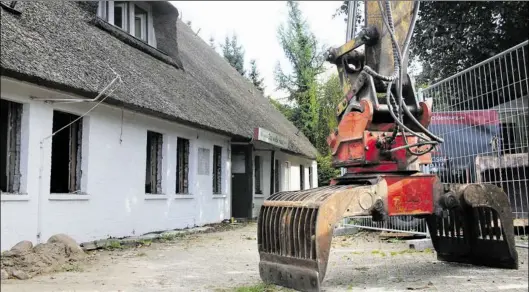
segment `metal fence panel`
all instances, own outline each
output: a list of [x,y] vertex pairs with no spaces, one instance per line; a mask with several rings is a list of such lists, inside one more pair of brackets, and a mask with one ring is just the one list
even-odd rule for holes
[[[529,168],[528,157],[529,147],[528,142],[529,82],[527,65],[529,61],[528,40],[499,54],[419,91],[423,100],[433,99],[433,113],[430,129],[433,133],[444,138],[445,142],[432,152],[433,163],[424,167],[425,171],[437,174],[444,183],[467,183],[476,182],[491,183],[503,188],[508,196],[515,219],[515,226],[528,226],[528,180]],[[363,228],[426,234],[426,225],[423,219],[417,226],[424,226],[424,231],[404,228],[407,226],[390,221],[399,219],[392,218],[387,222],[373,222],[369,216],[358,217],[349,218],[343,223]],[[527,236],[523,227],[522,235]]]

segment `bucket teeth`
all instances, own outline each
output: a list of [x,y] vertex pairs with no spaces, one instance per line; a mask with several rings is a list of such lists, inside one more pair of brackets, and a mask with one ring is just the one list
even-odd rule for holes
[[474,185],[454,186],[458,190],[456,195],[458,203],[451,208],[447,208],[428,217],[427,222],[431,238],[439,260],[502,268],[518,269],[518,256],[515,246],[513,220],[512,214],[506,194],[498,187],[491,185]]
[[320,291],[320,285],[324,277],[328,260],[334,225],[341,217],[355,193],[354,186],[348,185],[346,186],[329,186],[303,191],[282,192],[274,194],[265,202],[260,211],[258,222],[258,248],[260,256],[259,270],[262,281],[302,291]]

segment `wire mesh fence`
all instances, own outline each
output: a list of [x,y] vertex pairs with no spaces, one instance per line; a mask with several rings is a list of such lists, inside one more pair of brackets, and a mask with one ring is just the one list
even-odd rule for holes
[[528,40],[493,57],[426,88],[422,92],[423,99],[433,99],[433,116],[430,129],[445,140],[432,155],[433,161],[429,168],[431,172],[437,173],[443,182],[452,183],[490,183],[501,187],[507,195],[514,215],[514,223],[520,235],[527,236],[525,227],[528,223],[528,186],[529,174],[528,151],[528,109],[529,81],[527,63],[529,61]]
[[373,221],[371,216],[354,216],[356,217],[345,218],[342,225],[346,227],[358,227],[364,229],[386,231],[402,233],[407,233],[428,236],[428,231],[425,219],[417,218],[411,216],[390,216],[387,220],[381,221]]
[[[529,172],[528,153],[529,148],[528,141],[529,83],[527,63],[529,61],[528,40],[493,57],[428,87],[420,91],[421,100],[433,99],[433,117],[429,128],[435,134],[444,138],[445,142],[432,151],[432,164],[424,166],[424,171],[437,174],[444,183],[471,183],[478,182],[495,184],[503,189],[507,195],[513,212],[516,229],[522,240],[527,240],[526,226],[528,225],[528,176]],[[409,225],[374,222],[365,217],[348,218],[348,224],[364,228],[422,233],[405,227]],[[414,226],[426,226],[423,219],[417,219]]]

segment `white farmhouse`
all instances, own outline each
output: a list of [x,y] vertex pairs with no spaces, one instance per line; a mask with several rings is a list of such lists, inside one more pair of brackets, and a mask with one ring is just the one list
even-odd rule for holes
[[1,250],[8,249],[21,240],[44,242],[53,234],[64,233],[81,242],[107,238],[140,235],[148,232],[184,228],[218,222],[231,218],[255,218],[264,199],[275,191],[317,188],[316,150],[309,141],[254,87],[178,18],[178,10],[168,2],[141,2],[101,1],[97,2],[43,1],[35,2],[1,1],[1,131],[0,136]]

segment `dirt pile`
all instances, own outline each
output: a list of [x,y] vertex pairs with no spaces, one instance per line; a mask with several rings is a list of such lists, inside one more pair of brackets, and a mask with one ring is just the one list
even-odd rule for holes
[[24,280],[32,277],[36,275],[66,269],[70,266],[85,258],[86,255],[79,245],[70,237],[64,234],[58,234],[49,238],[48,243],[39,244],[34,247],[32,243],[28,241],[22,241],[17,244],[8,251],[2,253],[0,263],[2,279],[13,278]]

